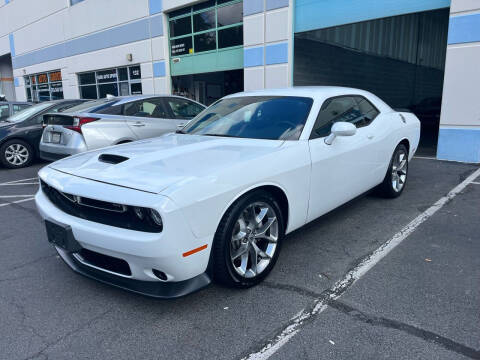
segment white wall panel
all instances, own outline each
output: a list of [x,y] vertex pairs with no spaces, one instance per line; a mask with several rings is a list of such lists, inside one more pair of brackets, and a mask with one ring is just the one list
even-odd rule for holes
[[453,14],[460,12],[470,11],[475,10],[480,10],[480,2],[477,0],[452,0],[450,12]]
[[466,45],[449,46],[447,53],[446,66],[444,82],[443,100],[441,118],[441,125],[449,125],[480,126],[480,108],[478,105],[478,85],[480,82],[480,71],[478,71],[480,55],[480,43],[471,43]]
[[0,37],[0,56],[11,53],[10,52],[10,48],[8,35]]
[[252,15],[253,16],[244,17],[243,23],[244,39],[244,46],[250,46],[254,45],[263,44],[265,40],[265,17],[263,13]]
[[8,34],[29,24],[31,24],[41,19],[51,15],[63,9],[67,8],[68,4],[68,0],[49,0],[45,1],[35,0],[14,0],[7,5],[0,8],[0,36]]
[[[154,88],[153,79],[151,78],[147,79],[142,79],[142,93],[147,95],[154,94]],[[143,74],[142,75],[143,77]]]
[[165,77],[161,77],[163,78],[154,78],[154,94],[168,94],[171,92],[170,91],[167,78]]
[[152,38],[151,43],[152,51],[153,61],[165,59],[165,55],[167,51],[166,46],[167,41],[166,41],[164,36],[160,36],[162,37],[158,37]]
[[265,77],[265,71],[263,65],[262,67],[248,68],[244,69],[244,91],[250,91],[262,89],[265,87],[264,79]]
[[284,8],[279,10],[266,13],[266,29],[265,42],[271,42],[285,40],[289,38],[289,25],[288,27],[289,19],[289,8]]
[[271,65],[265,67],[265,88],[281,88],[288,87],[289,83],[289,77],[288,64],[282,64],[278,65]]
[[91,1],[82,2],[70,7],[66,13],[64,18],[65,24],[65,38],[69,39],[81,36],[90,33],[98,31],[141,18],[149,15],[148,0],[99,0]]

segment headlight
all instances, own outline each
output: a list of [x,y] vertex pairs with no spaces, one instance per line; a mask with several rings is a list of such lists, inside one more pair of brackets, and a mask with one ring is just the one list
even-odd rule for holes
[[152,220],[153,220],[156,225],[162,228],[163,228],[163,223],[162,219],[160,215],[156,210],[152,209],[150,211],[150,216]]

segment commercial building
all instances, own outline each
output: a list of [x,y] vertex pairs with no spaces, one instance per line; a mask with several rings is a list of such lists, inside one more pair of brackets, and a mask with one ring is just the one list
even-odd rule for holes
[[18,100],[40,101],[59,98],[94,98],[112,95],[174,93],[190,97],[207,104],[227,94],[240,91],[299,85],[337,85],[357,87],[374,92],[393,107],[409,109],[417,114],[422,122],[421,154],[457,161],[480,162],[480,114],[476,85],[480,80],[480,3],[475,0],[213,0],[206,1],[174,0],[0,0],[0,92]]

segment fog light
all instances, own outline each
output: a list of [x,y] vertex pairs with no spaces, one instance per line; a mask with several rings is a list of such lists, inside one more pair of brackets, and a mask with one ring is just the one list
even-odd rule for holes
[[163,222],[161,217],[159,213],[155,210],[151,209],[150,211],[150,215],[155,224],[161,227],[163,227]]
[[153,274],[158,278],[163,281],[166,281],[168,279],[167,275],[163,272],[155,269],[152,269]]

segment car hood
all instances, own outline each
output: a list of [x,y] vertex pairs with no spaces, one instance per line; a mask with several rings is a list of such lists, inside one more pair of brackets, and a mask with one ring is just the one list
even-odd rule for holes
[[247,139],[175,134],[169,134],[161,137],[115,146],[73,156],[56,162],[49,166],[53,169],[76,176],[115,185],[136,189],[153,193],[159,193],[173,184],[185,184],[201,177],[213,176],[220,171],[224,171],[231,166],[237,166],[254,158],[264,156],[278,150],[285,141]]

